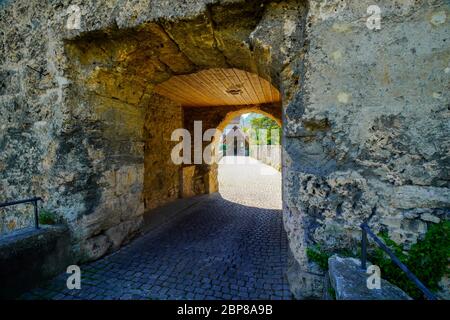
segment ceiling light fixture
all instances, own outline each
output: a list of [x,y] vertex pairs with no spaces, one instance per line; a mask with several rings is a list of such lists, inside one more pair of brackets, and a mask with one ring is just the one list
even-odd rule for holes
[[241,88],[244,86],[242,84],[238,84],[238,85],[233,86],[227,89],[226,92],[227,93],[233,95],[239,95],[243,93],[241,92],[243,92]]

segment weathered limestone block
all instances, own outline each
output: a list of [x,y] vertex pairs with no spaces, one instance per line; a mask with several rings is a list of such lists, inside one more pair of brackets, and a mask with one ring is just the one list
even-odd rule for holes
[[192,166],[187,166],[183,167],[182,171],[183,171],[182,175],[183,183],[182,188],[183,186],[183,191],[182,196],[186,198],[190,197],[195,195],[193,187],[194,181],[193,183],[195,170],[195,165],[190,165]]
[[11,235],[4,237],[0,240],[0,298],[5,299],[15,299],[20,294],[65,271],[68,266],[76,262],[75,258],[71,250],[69,230],[65,227],[60,225],[49,226],[44,224],[40,229],[30,228],[24,229]]
[[[298,174],[293,183],[299,186],[298,193],[291,194],[293,204],[306,214],[312,218],[311,223],[306,226],[310,235],[309,239],[327,246],[327,247],[336,249],[350,246],[360,237],[359,232],[359,225],[372,214],[372,209],[376,204],[378,199],[376,194],[368,187],[367,182],[361,175],[353,171],[347,171],[343,172],[335,172],[324,178],[310,174]],[[295,192],[295,187],[291,187],[289,192]]]
[[[307,47],[301,62],[291,62],[284,71],[283,77],[292,81],[283,81],[285,115],[284,180],[285,221],[292,249],[300,251],[313,244],[319,244],[323,250],[335,250],[341,247],[353,250],[359,237],[359,223],[366,219],[375,232],[388,231],[390,237],[407,247],[425,235],[428,223],[434,223],[441,219],[448,219],[448,177],[449,167],[448,154],[450,130],[447,103],[448,62],[444,31],[449,22],[449,6],[444,1],[399,3],[386,1],[378,4],[382,10],[382,28],[376,31],[366,28],[367,11],[370,1],[309,1],[309,9],[306,23]],[[339,176],[341,172],[356,172],[362,179],[351,177],[350,181]],[[301,260],[302,254],[294,252],[304,271],[309,270],[308,261]],[[301,238],[296,235],[299,220],[305,221]],[[412,210],[431,210],[421,219],[422,212]]]
[[112,245],[112,244],[108,236],[102,234],[82,241],[80,245],[81,252],[84,256],[83,260],[87,261],[91,260],[95,260],[106,254]]
[[304,271],[309,271],[308,259],[306,253],[306,249],[308,244],[306,240],[310,238],[308,233],[311,225],[315,221],[307,215],[302,214],[294,207],[292,208],[288,207],[288,213],[283,215],[283,219],[285,227],[289,240],[289,244],[290,252],[295,259],[299,264],[301,266],[305,268]]
[[217,47],[216,41],[214,37],[214,32],[212,23],[206,14],[201,14],[193,20],[170,22],[163,23],[164,29],[177,44],[187,57],[196,65],[203,68],[220,67],[227,67],[227,63],[225,58],[221,52]]
[[383,279],[381,279],[380,289],[369,289],[367,285],[368,273],[360,268],[360,260],[353,258],[343,258],[336,255],[330,257],[328,262],[329,268],[329,275],[332,286],[336,294],[336,300],[411,300],[411,298],[403,291],[394,285]]
[[119,196],[127,194],[139,194],[142,190],[143,181],[144,165],[136,165],[134,166],[124,166],[114,171],[115,177],[114,181],[115,191],[115,195]]
[[135,235],[141,227],[143,222],[143,216],[139,216],[131,220],[126,221],[107,230],[105,234],[109,239],[112,243],[111,249],[114,250],[118,249],[122,245],[129,239]]
[[207,193],[214,193],[219,191],[218,172],[218,166],[215,162],[215,164],[210,165],[209,170],[205,175],[204,177],[204,181],[206,181]]
[[130,104],[138,104],[143,93],[146,89],[146,83],[141,78],[128,76],[118,73],[109,72],[100,68],[96,68],[90,77],[87,83],[87,89],[95,92],[96,94],[114,99],[117,99]]
[[217,44],[217,48],[224,56],[227,62],[237,68],[251,72],[256,72],[257,68],[250,45],[250,35],[257,25],[265,6],[258,1],[250,1],[244,5],[236,3],[231,3],[227,6],[213,5],[211,8],[211,19],[214,24],[214,37]]
[[254,49],[259,73],[266,79],[271,79],[277,85],[280,81],[280,74],[284,67],[296,58],[296,54],[300,53],[304,42],[304,27],[305,23],[303,20],[306,15],[306,10],[305,3],[297,1],[286,1],[279,3],[269,3],[261,19],[256,27],[250,35],[250,42]]
[[286,272],[287,277],[290,284],[290,289],[295,298],[300,300],[309,299],[321,299],[323,294],[324,288],[324,277],[323,273],[305,272],[304,267],[300,267],[299,263],[293,258],[289,258],[288,268]]
[[145,210],[150,210],[178,198],[181,192],[180,180],[181,168],[172,162],[171,155],[172,149],[179,142],[175,141],[171,141],[172,132],[179,128],[182,128],[182,110],[179,104],[157,94],[144,96],[142,104],[146,110],[144,124],[144,136],[145,140],[144,153],[143,194]]
[[119,170],[113,172],[112,179],[102,193],[99,203],[94,212],[82,216],[78,221],[78,225],[75,229],[75,235],[83,238],[87,238],[100,233],[117,225],[122,221],[138,217],[144,215],[144,207],[142,201],[143,167],[124,167]]
[[391,200],[391,205],[396,208],[408,209],[415,208],[431,208],[450,207],[450,189],[448,188],[425,187],[417,186],[400,186],[395,188]]
[[420,219],[427,222],[438,223],[440,222],[440,218],[433,215],[430,213],[426,212],[422,214],[421,213]]
[[0,95],[13,94],[18,93],[20,90],[19,84],[20,85],[18,72],[14,70],[3,70],[1,71],[0,72]]

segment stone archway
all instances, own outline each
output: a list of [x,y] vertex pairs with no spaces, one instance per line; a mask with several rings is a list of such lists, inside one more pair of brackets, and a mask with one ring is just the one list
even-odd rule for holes
[[[184,108],[184,127],[192,134],[194,134],[194,122],[199,120],[202,124],[202,134],[207,130],[212,128],[217,129],[217,133],[212,139],[214,147],[213,154],[217,151],[219,136],[229,121],[241,114],[253,112],[267,116],[281,125],[281,117],[282,111],[280,102],[270,103],[261,105],[223,106],[218,106],[206,108],[204,107],[188,107]],[[192,192],[188,192],[187,195],[191,195],[218,192],[218,181],[217,162],[210,164],[201,164],[185,166],[182,175],[183,185],[190,184],[194,184],[186,188],[190,190],[195,190]],[[203,141],[203,149],[212,142],[210,141]]]
[[[366,27],[367,3],[356,1],[337,1],[289,0],[283,1],[235,0],[173,1],[173,6],[157,0],[112,1],[105,5],[97,1],[78,1],[79,29],[72,28],[73,16],[66,4],[49,1],[34,2],[18,0],[1,2],[2,43],[0,47],[1,85],[0,198],[5,201],[39,195],[46,200],[45,205],[71,228],[74,261],[95,259],[119,247],[139,231],[145,207],[176,198],[179,173],[176,167],[163,171],[145,169],[167,163],[158,157],[146,157],[146,151],[157,148],[163,153],[171,148],[171,142],[158,139],[158,135],[183,125],[182,107],[154,92],[154,87],[176,75],[185,75],[212,68],[235,68],[256,74],[280,89],[283,103],[283,216],[293,258],[291,283],[297,297],[321,297],[324,274],[305,252],[317,245],[331,253],[344,249],[356,249],[360,236],[360,223],[366,221],[376,230],[384,230],[397,241],[408,246],[423,237],[429,224],[446,219],[449,203],[447,99],[448,75],[448,6],[441,1],[413,2],[403,7],[387,0],[380,1],[383,11],[383,28],[375,31]],[[159,194],[146,193],[154,183],[161,186]],[[150,130],[157,125],[162,126],[158,132]]]
[[[308,5],[302,1],[262,2],[254,0],[234,3],[204,3],[174,12],[169,8],[142,7],[138,0],[129,11],[117,6],[112,12],[109,7],[89,8],[83,16],[80,30],[66,29],[66,8],[44,8],[54,13],[54,19],[38,34],[50,36],[44,49],[35,50],[43,60],[51,56],[49,77],[36,90],[34,77],[25,85],[31,102],[52,97],[52,113],[48,120],[48,133],[37,132],[37,139],[42,145],[36,158],[45,169],[41,176],[44,182],[32,187],[35,192],[48,199],[47,208],[56,212],[71,229],[74,260],[79,262],[93,260],[117,249],[141,231],[144,211],[176,199],[180,193],[180,169],[166,160],[175,142],[170,141],[170,133],[176,128],[183,127],[188,111],[178,103],[156,92],[155,87],[174,76],[186,75],[213,68],[238,69],[258,76],[279,89],[286,111],[289,102],[293,102],[302,71],[298,57],[304,44],[304,27]],[[279,103],[276,118],[285,120]],[[261,111],[271,107],[270,103],[258,105]],[[227,105],[228,111],[243,107]],[[240,88],[229,88],[231,93]]]
[[[233,70],[238,78],[244,74],[250,79],[255,78],[262,87],[280,87],[281,57],[273,54],[258,40],[264,31],[274,29],[272,16],[263,17],[265,9],[254,1],[244,5],[212,6],[212,15],[200,15],[190,19],[173,21],[165,20],[143,23],[131,28],[120,29],[110,28],[84,33],[65,41],[65,51],[68,62],[66,70],[67,77],[72,81],[64,96],[77,123],[66,129],[68,138],[63,141],[72,152],[62,154],[56,167],[60,167],[75,157],[74,153],[87,155],[80,159],[80,168],[75,185],[68,184],[67,193],[69,199],[80,198],[80,206],[68,222],[73,228],[78,250],[83,259],[95,259],[117,248],[139,232],[144,212],[178,198],[182,192],[181,180],[183,175],[178,166],[170,162],[170,151],[177,142],[169,141],[173,130],[184,127],[190,130],[189,120],[198,111],[206,123],[211,112],[194,105],[184,105],[158,88],[173,78],[194,75],[202,70],[221,69]],[[281,121],[282,115],[279,99],[264,99],[264,92],[262,98],[215,106],[211,128],[218,127],[227,113],[245,108],[253,108],[268,114]],[[194,172],[204,180],[197,185],[198,194],[216,191],[216,179],[209,166],[199,166]],[[288,15],[306,14],[304,5],[293,2],[279,7],[275,5],[271,10],[286,11]],[[226,87],[227,93],[232,95],[241,88]],[[297,31],[291,38],[302,38],[301,30]],[[261,21],[265,21],[255,34],[254,29]],[[270,95],[280,95],[277,90],[270,89]]]
[[255,113],[260,114],[269,118],[277,122],[280,127],[282,126],[281,111],[281,105],[278,111],[275,105],[273,108],[261,108],[261,106],[245,106],[238,110],[228,112],[224,118],[221,122],[217,127],[217,129],[222,131],[229,122],[236,117],[248,113]]
[[[182,127],[189,129],[192,123],[187,122],[200,107],[184,105],[158,92],[157,86],[175,77],[188,75],[211,69],[236,69],[258,77],[277,89],[284,106],[278,100],[248,101],[243,105],[213,106],[218,109],[226,107],[226,112],[214,121],[212,128],[219,126],[226,113],[244,108],[255,108],[274,117],[279,123],[295,125],[285,112],[299,103],[297,93],[304,80],[301,55],[305,42],[305,21],[308,10],[306,2],[293,0],[279,3],[252,1],[233,4],[215,4],[207,6],[207,10],[174,20],[163,15],[157,21],[151,20],[125,27],[110,26],[72,35],[63,41],[67,62],[65,73],[72,83],[65,91],[64,99],[70,111],[77,119],[75,127],[66,130],[71,142],[67,147],[72,153],[62,155],[56,168],[62,167],[76,159],[74,153],[87,155],[80,159],[80,169],[74,178],[77,182],[74,187],[70,182],[60,198],[69,200],[64,205],[74,213],[68,220],[74,235],[75,250],[82,260],[95,259],[119,247],[140,232],[144,212],[174,200],[183,195],[184,170],[170,162],[170,151],[176,142],[170,141],[170,134],[174,129]],[[217,171],[214,165],[197,165],[189,174],[193,177],[195,194],[209,193],[217,190]],[[285,201],[288,180],[283,178],[282,197]],[[297,261],[303,257],[304,252],[295,252]],[[201,108],[201,118],[208,117],[208,112]],[[77,208],[73,209],[73,198],[78,199]],[[290,209],[285,206],[283,214],[288,214]],[[240,89],[229,87],[230,93]],[[282,177],[289,177],[283,168]],[[62,137],[63,145],[68,142]]]

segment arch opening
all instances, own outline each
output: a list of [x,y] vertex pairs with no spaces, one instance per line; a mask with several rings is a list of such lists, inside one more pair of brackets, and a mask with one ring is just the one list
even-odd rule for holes
[[265,112],[249,112],[242,111],[236,116],[237,112],[230,113],[235,117],[228,116],[219,126],[223,129],[216,145],[218,149],[218,165],[217,169],[218,191],[223,198],[231,202],[256,208],[281,210],[282,206],[281,185],[281,147],[280,140],[281,128],[273,116],[267,117]]
[[188,197],[218,191],[218,169],[217,164],[220,159],[218,145],[220,139],[227,124],[240,115],[252,112],[266,116],[274,120],[281,128],[281,95],[277,88],[267,80],[254,73],[235,68],[212,68],[190,74],[173,76],[155,87],[154,92],[181,105],[183,116],[183,128],[187,129],[194,140],[196,134],[195,123],[200,123],[200,129],[202,137],[210,129],[216,130],[211,140],[202,141],[201,153],[211,144],[213,164],[195,163],[193,155],[196,147],[192,144],[190,164],[184,163],[180,170],[181,184],[180,197]]
[[[202,150],[210,146],[212,151],[213,163],[209,164],[205,163],[197,164],[192,163],[183,165],[181,172],[183,190],[182,197],[188,197],[196,195],[212,193],[219,191],[218,178],[218,163],[221,158],[219,143],[222,135],[227,125],[235,118],[248,113],[255,113],[266,116],[281,126],[281,102],[276,102],[257,105],[241,105],[219,106],[199,106],[195,107],[187,106],[183,108],[183,118],[184,126],[193,137],[195,134],[195,124],[201,124],[201,135],[203,136],[208,129],[214,129],[215,132],[212,138],[202,141]],[[192,146],[192,155],[194,152],[194,146]]]
[[[81,251],[89,252],[86,259],[94,259],[119,247],[139,231],[144,223],[144,216],[161,207],[178,199],[218,192],[217,163],[177,164],[172,161],[171,155],[178,142],[172,139],[172,134],[176,129],[183,128],[191,135],[193,149],[195,133],[194,122],[202,121],[201,137],[209,129],[222,129],[230,118],[242,113],[255,112],[269,116],[281,124],[281,95],[275,85],[278,73],[272,71],[273,61],[261,52],[253,52],[248,48],[251,57],[245,64],[219,63],[216,58],[224,55],[218,50],[205,51],[202,47],[187,43],[180,45],[176,35],[179,25],[148,23],[134,29],[90,33],[66,42],[65,49],[70,63],[67,72],[75,84],[69,88],[68,98],[80,101],[86,108],[79,113],[81,126],[95,147],[87,153],[99,155],[94,163],[88,166],[86,176],[92,177],[89,188],[73,190],[74,194],[80,192],[89,204],[74,226],[81,239]],[[121,228],[124,233],[105,244],[104,249],[93,253],[89,248],[100,240],[101,235],[110,234],[107,230]],[[207,145],[211,140],[201,142],[202,153]],[[83,146],[83,141],[75,141],[78,135],[73,135],[74,142]],[[196,37],[204,31],[193,30]],[[228,43],[232,49],[238,43]],[[218,136],[211,138],[216,145]]]

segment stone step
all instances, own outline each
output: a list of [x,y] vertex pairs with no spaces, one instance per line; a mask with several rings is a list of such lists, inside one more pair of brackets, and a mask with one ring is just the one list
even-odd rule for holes
[[[399,288],[386,280],[382,279],[381,278],[380,289],[368,289],[367,280],[370,275],[365,271],[361,269],[361,264],[359,259],[353,258],[344,258],[334,254],[328,261],[330,282],[336,294],[336,300],[411,300],[412,298]],[[367,265],[371,265],[369,262]]]

